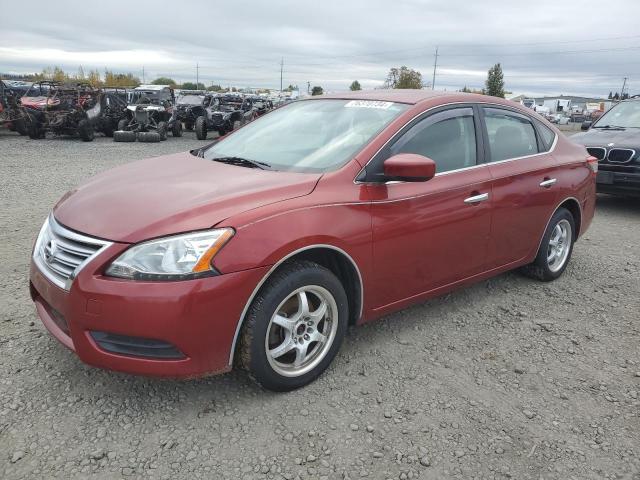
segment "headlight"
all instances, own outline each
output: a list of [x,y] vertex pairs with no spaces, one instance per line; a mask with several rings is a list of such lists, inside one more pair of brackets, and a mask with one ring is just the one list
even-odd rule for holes
[[137,280],[182,280],[217,274],[211,263],[213,258],[234,234],[233,230],[229,228],[223,228],[208,231],[191,233],[163,238],[134,245],[118,257],[107,269],[106,275],[116,277]]

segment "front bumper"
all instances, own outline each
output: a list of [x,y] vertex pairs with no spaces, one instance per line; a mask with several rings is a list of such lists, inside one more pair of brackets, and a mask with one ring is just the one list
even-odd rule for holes
[[609,170],[600,170],[597,175],[597,192],[604,193],[640,196],[640,174],[629,172],[621,172]]
[[[95,258],[80,271],[67,292],[49,281],[32,261],[30,269],[30,291],[39,316],[50,333],[68,348],[75,352],[82,361],[92,366],[134,374],[171,377],[194,377],[224,372],[230,369],[229,360],[237,325],[244,307],[255,287],[270,268],[264,267],[195,280],[170,282],[143,282],[115,279],[103,276],[99,268],[127,247],[120,244],[114,244]],[[107,334],[112,338],[132,337],[142,339],[152,339],[158,343],[172,346],[180,355],[168,358],[116,353],[100,346],[98,341]]]

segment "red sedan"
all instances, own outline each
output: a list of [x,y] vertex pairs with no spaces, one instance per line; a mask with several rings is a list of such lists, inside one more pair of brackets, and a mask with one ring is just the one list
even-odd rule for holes
[[295,102],[270,113],[203,149],[136,162],[102,173],[64,196],[44,223],[35,245],[31,267],[31,294],[45,327],[89,365],[137,374],[184,377],[224,372],[241,365],[266,388],[285,391],[307,384],[327,368],[340,347],[349,324],[360,324],[463,286],[517,268],[544,282],[558,278],[565,271],[575,241],[588,229],[594,213],[597,161],[530,110],[505,100],[470,94],[380,90],[322,97]]

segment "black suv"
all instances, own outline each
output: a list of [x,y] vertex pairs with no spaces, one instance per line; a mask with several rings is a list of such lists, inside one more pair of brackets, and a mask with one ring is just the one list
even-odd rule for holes
[[590,154],[599,160],[599,170],[597,176],[597,191],[611,194],[633,196],[640,196],[640,96],[636,96],[628,100],[623,101],[614,106],[595,122],[584,122],[582,128],[586,132],[573,135],[570,140],[585,146]]

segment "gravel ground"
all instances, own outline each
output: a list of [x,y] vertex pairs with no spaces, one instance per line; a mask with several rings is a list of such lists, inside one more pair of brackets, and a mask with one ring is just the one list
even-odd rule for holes
[[593,226],[575,248],[573,258],[562,279],[546,285],[509,273],[352,330],[331,369],[312,385],[289,394],[263,392],[241,372],[193,381],[158,380],[113,373],[84,366],[44,330],[29,299],[27,273],[31,244],[49,209],[63,193],[94,173],[138,158],[183,150],[199,144],[192,133],[158,144],[116,144],[102,137],[89,144],[69,139],[29,140],[0,130],[0,192],[2,197],[0,259],[0,478],[71,478],[248,479],[384,478],[537,479],[640,479],[640,254],[640,202],[601,196]]

